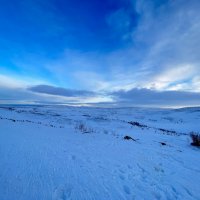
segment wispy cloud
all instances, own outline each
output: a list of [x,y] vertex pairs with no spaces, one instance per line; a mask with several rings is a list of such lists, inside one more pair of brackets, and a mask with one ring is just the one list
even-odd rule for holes
[[[81,27],[80,32],[84,31],[83,38],[77,33],[77,29],[72,22],[67,21],[67,16],[61,16],[65,13],[58,13],[59,9],[52,7],[52,1],[46,0],[44,4],[49,8],[44,19],[43,24],[50,19],[54,19],[50,26],[46,26],[45,30],[53,26],[53,32],[49,33],[50,38],[56,37],[52,42],[51,47],[59,40],[56,36],[62,35],[63,45],[59,45],[59,50],[54,52],[55,48],[51,48],[50,53],[46,50],[46,43],[42,43],[45,48],[39,48],[39,53],[33,51],[32,45],[27,53],[24,49],[11,58],[12,65],[17,66],[18,72],[23,79],[16,79],[13,72],[8,76],[2,75],[10,72],[5,70],[8,67],[0,68],[2,71],[0,78],[0,86],[13,89],[21,88],[27,92],[37,96],[37,98],[52,97],[58,101],[65,102],[106,102],[121,101],[122,95],[135,94],[129,98],[142,95],[149,95],[148,99],[151,97],[152,102],[155,102],[159,95],[164,96],[160,104],[164,104],[164,97],[168,100],[167,95],[171,98],[172,94],[177,97],[178,101],[172,100],[172,104],[178,104],[179,100],[189,105],[198,103],[198,92],[200,92],[200,58],[199,54],[200,50],[200,2],[196,0],[189,1],[185,0],[144,1],[139,0],[133,1],[120,1],[116,9],[110,10],[101,15],[98,23],[102,29],[110,33],[100,32],[104,35],[97,35],[91,40],[84,40],[84,45],[90,46],[91,41],[101,41],[103,46],[106,41],[116,40],[120,40],[119,44],[114,48],[107,49],[101,48],[87,49],[75,46],[77,41],[87,38],[92,29],[86,30],[94,25],[92,20],[86,23],[87,27]],[[40,16],[44,7],[42,3],[33,7],[32,13],[36,12],[37,16]],[[72,39],[68,33],[68,28],[75,28],[76,32]],[[95,25],[95,33],[100,31]],[[113,39],[105,40],[107,35]],[[33,24],[35,23],[33,19],[28,19]],[[70,25],[66,30],[66,23]],[[73,22],[77,22],[77,19],[72,19]],[[26,2],[23,6],[29,6]],[[39,34],[39,37],[43,38],[43,36]],[[147,102],[139,101],[146,104]]]
[[[121,72],[118,76],[118,80],[122,77],[121,74],[125,77],[127,74],[127,79],[131,80],[137,83],[132,85],[138,86],[163,90],[169,90],[172,85],[179,84],[179,90],[184,90],[185,87],[181,88],[181,84],[193,86],[189,89],[195,91],[198,89],[193,87],[196,84],[190,85],[190,80],[195,76],[200,76],[200,58],[198,52],[199,52],[200,40],[199,36],[200,34],[200,13],[199,15],[200,2],[193,0],[189,2],[185,0],[180,0],[178,1],[164,1],[157,5],[158,1],[136,1],[134,7],[138,13],[139,19],[136,28],[132,30],[132,46],[128,48],[121,50],[114,54],[112,54],[116,57],[111,59],[117,64],[112,67],[118,66],[117,70],[121,68]],[[143,72],[138,79],[135,79],[135,74],[139,72]],[[125,84],[123,89],[129,88],[129,86]]]
[[[200,91],[198,82],[200,75],[200,59],[199,55],[200,49],[200,15],[199,13],[200,5],[199,1],[193,0],[189,2],[185,0],[179,0],[177,1],[164,1],[160,4],[156,1],[138,1],[133,5],[132,10],[136,10],[138,16],[137,24],[132,25],[131,21],[131,12],[117,11],[110,15],[109,21],[109,25],[120,30],[122,35],[131,35],[130,45],[105,54],[80,52],[72,54],[69,49],[67,53],[71,59],[64,63],[65,67],[61,68],[70,71],[70,74],[77,83],[81,82],[81,86],[89,89],[92,85],[98,90],[103,90],[110,91],[122,89],[129,90],[132,88],[149,88],[157,90],[181,90]],[[126,27],[121,26],[121,18],[125,22]],[[125,15],[118,20],[118,15]],[[63,62],[58,61],[61,66]],[[73,70],[69,67],[72,66]],[[132,28],[128,26],[133,26]]]

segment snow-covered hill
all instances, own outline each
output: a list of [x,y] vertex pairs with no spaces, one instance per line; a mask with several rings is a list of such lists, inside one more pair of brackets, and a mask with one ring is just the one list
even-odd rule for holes
[[[0,200],[65,200],[69,199],[76,200],[107,200],[140,199],[151,200],[156,199],[171,200],[175,199],[186,200],[200,199],[200,149],[190,145],[189,131],[200,131],[200,108],[189,108],[172,110],[168,109],[117,108],[110,109],[96,108],[84,108],[57,106],[0,106]],[[122,139],[127,135],[137,141]]]

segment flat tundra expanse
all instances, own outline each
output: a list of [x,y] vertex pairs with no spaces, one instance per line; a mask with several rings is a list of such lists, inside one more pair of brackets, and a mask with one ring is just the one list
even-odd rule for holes
[[72,107],[58,106],[0,106],[0,200],[119,200],[158,200],[200,200],[200,149],[190,145],[191,141],[189,134],[191,131],[200,132],[200,108],[168,109],[126,108],[114,108],[110,109],[100,108]]

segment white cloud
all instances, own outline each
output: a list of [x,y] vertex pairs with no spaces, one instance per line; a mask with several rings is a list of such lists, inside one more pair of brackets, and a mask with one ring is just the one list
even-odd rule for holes
[[166,67],[166,69],[159,74],[155,75],[156,76],[152,78],[153,80],[147,83],[146,88],[150,88],[160,90],[174,90],[175,88],[179,90],[183,90],[186,88],[183,86],[189,84],[189,81],[187,84],[187,81],[192,79],[196,73],[197,71],[197,70],[196,66],[188,65],[180,65],[182,66],[178,66],[170,67],[172,66]]
[[[193,78],[196,76],[200,76],[200,58],[199,54],[200,50],[200,15],[199,11],[200,7],[200,2],[195,0],[189,1],[185,0],[167,1],[159,6],[155,6],[155,1],[144,1],[138,0],[136,3],[136,9],[139,14],[138,26],[132,31],[132,43],[131,47],[121,49],[102,56],[96,62],[92,62],[95,66],[104,65],[106,74],[102,71],[96,74],[95,69],[91,72],[91,66],[90,71],[85,70],[79,74],[77,81],[81,80],[83,86],[95,87],[98,90],[121,90],[119,89],[129,90],[136,87],[141,88],[151,88],[159,90],[183,90],[198,91],[199,89],[197,78]],[[111,22],[114,23],[115,27],[121,27],[121,20],[118,25],[115,17]],[[93,58],[91,55],[86,63],[90,63]],[[126,34],[127,29],[121,28]],[[126,17],[125,18],[128,24],[129,18]],[[117,15],[113,12],[113,16]]]
[[0,73],[0,87],[15,88],[23,88],[26,84],[25,82],[18,79],[15,79],[8,76],[2,75]]
[[84,52],[67,49],[57,60],[49,61],[44,64],[45,68],[54,76],[56,84],[63,87],[87,90],[104,91],[129,90],[132,88],[151,88],[159,90],[182,90],[199,91],[199,83],[198,78],[194,78],[200,76],[200,58],[199,54],[200,50],[200,15],[199,11],[200,7],[200,1],[196,0],[189,1],[185,0],[168,1],[160,2],[160,6],[156,5],[157,1],[150,0],[150,1],[137,0],[134,4],[132,10],[136,9],[139,16],[137,26],[131,27],[131,10],[120,9],[111,14],[108,18],[108,23],[112,26],[114,31],[120,31],[120,35],[131,35],[132,39],[128,47],[119,49],[112,52],[101,53],[97,52]]
[[[44,67],[55,79],[56,84],[61,87],[101,92],[106,92],[107,94],[112,91],[122,90],[129,91],[134,88],[142,88],[167,91],[168,90],[175,90],[183,91],[200,92],[200,58],[199,54],[200,50],[200,1],[196,0],[186,1],[188,0],[165,1],[159,5],[155,5],[157,1],[149,0],[151,1],[137,0],[132,9],[136,9],[139,16],[137,26],[131,29],[131,16],[129,12],[127,13],[122,9],[115,12],[109,17],[108,21],[115,31],[119,31],[122,36],[129,35],[128,39],[132,39],[128,47],[119,49],[112,52],[101,53],[97,52],[84,52],[67,49],[57,60],[42,61]],[[15,79],[1,75],[0,78],[0,85],[5,87],[18,88],[27,86],[30,83],[35,85],[44,83],[39,80],[35,83],[30,79],[25,80]],[[97,97],[88,99],[74,99],[74,101],[94,102],[103,101],[111,101],[110,97],[105,95],[101,95]],[[70,100],[62,97],[62,101],[66,101]]]
[[[193,77],[200,75],[200,58],[199,54],[200,50],[200,15],[199,11],[200,7],[200,2],[195,0],[189,1],[183,0],[171,1],[167,1],[159,6],[156,6],[156,1],[144,1],[138,0],[136,3],[136,9],[140,16],[137,28],[132,32],[133,36],[133,45],[129,49],[121,50],[120,55],[124,60],[120,59],[116,56],[116,61],[121,67],[121,73],[125,77],[127,77],[119,88],[130,89],[130,86],[141,88],[151,88],[161,90],[167,90],[172,89],[197,91],[199,87],[197,79]],[[132,84],[127,84],[128,81],[132,81]],[[125,60],[128,60],[132,62],[123,61]],[[136,78],[135,74],[139,74]],[[117,61],[122,61],[121,63]]]

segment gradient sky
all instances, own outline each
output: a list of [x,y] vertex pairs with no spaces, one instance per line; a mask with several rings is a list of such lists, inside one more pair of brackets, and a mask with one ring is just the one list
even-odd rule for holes
[[193,106],[200,105],[200,0],[83,0],[0,0],[0,103],[25,103],[29,104],[40,103],[62,103],[80,105],[133,106]]

